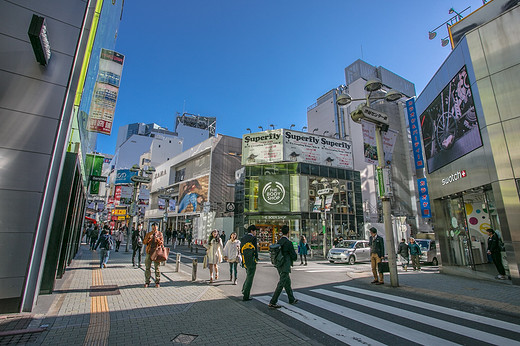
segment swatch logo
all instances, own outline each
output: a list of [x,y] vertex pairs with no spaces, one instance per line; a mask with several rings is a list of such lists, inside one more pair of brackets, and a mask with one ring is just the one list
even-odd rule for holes
[[462,170],[452,174],[446,178],[442,179],[442,184],[443,186],[458,180],[462,178],[465,178],[466,176],[467,175],[465,170]]

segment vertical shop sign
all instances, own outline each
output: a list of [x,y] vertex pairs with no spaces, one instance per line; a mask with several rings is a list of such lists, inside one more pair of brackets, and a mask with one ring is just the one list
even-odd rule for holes
[[85,164],[86,174],[89,180],[90,188],[90,193],[95,195],[99,193],[99,181],[90,181],[90,176],[100,176],[102,172],[102,168],[104,160],[104,156],[101,156],[93,154],[87,154],[86,157]]
[[285,175],[278,175],[276,176],[267,176],[259,177],[259,211],[262,212],[268,211],[285,212],[290,211],[290,200],[289,195],[290,191],[289,176]]
[[124,59],[124,55],[107,49],[102,49],[100,59],[98,76],[95,84],[90,108],[88,124],[88,131],[110,135],[114,116]]
[[406,101],[406,106],[408,117],[411,136],[412,146],[412,150],[414,157],[415,165],[416,169],[424,168],[424,163],[421,143],[421,139],[419,131],[419,124],[417,115],[416,111],[414,97]]
[[431,207],[429,197],[427,182],[426,178],[422,178],[417,180],[418,184],[421,213],[422,213],[422,217],[431,217]]

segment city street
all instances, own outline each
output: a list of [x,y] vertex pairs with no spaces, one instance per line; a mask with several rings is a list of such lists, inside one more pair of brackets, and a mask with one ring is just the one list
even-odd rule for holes
[[[254,345],[294,345],[299,344],[328,345],[343,344],[398,345],[481,344],[520,345],[520,302],[518,288],[504,282],[478,281],[439,274],[436,267],[426,267],[420,272],[399,272],[400,287],[392,288],[388,283],[383,286],[371,286],[370,264],[361,263],[355,265],[331,264],[322,260],[310,260],[307,266],[300,266],[298,260],[291,276],[298,304],[290,306],[284,293],[280,298],[281,310],[268,309],[267,304],[277,282],[277,270],[270,264],[267,253],[261,253],[252,291],[253,301],[243,303],[240,290],[246,272],[240,267],[238,286],[229,281],[229,266],[224,262],[220,267],[219,279],[212,285],[208,284],[209,272],[201,267],[203,252],[193,253],[185,246],[178,246],[171,254],[169,263],[161,268],[161,288],[143,288],[145,268],[134,268],[131,264],[131,252],[112,253],[107,269],[99,269],[98,253],[89,251],[86,245],[82,245],[80,252],[52,295],[40,297],[36,310],[31,314],[0,316],[0,344],[106,344],[110,345],[153,344],[235,345],[246,343]],[[199,259],[197,281],[191,282],[191,260],[190,255]],[[174,260],[177,252],[182,253],[181,271],[176,273]]]

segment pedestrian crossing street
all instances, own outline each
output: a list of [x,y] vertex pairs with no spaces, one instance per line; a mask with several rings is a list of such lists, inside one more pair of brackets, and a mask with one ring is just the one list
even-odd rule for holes
[[[299,291],[294,293],[299,303],[293,306],[280,300],[279,303],[282,307],[279,312],[321,332],[345,344],[354,345],[360,344],[369,345],[401,345],[412,344],[435,345],[457,345],[461,344],[472,345],[481,344],[504,345],[520,345],[520,325],[454,309],[383,293],[342,285],[326,289],[312,289],[303,293]],[[262,303],[269,304],[270,296],[254,297]]]

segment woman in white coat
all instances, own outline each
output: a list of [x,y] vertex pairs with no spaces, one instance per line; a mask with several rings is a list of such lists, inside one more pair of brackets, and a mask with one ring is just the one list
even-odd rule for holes
[[215,280],[218,279],[218,265],[222,260],[222,256],[223,248],[221,239],[220,239],[218,230],[213,230],[208,239],[207,245],[205,245],[206,249],[207,263],[210,273],[210,283],[214,282],[213,281],[213,273],[215,273]]
[[224,259],[229,263],[230,267],[230,281],[233,281],[233,272],[235,278],[233,284],[236,285],[237,283],[237,269],[238,265],[241,261],[240,248],[240,242],[237,238],[236,231],[230,234],[230,238],[227,242],[224,248]]

